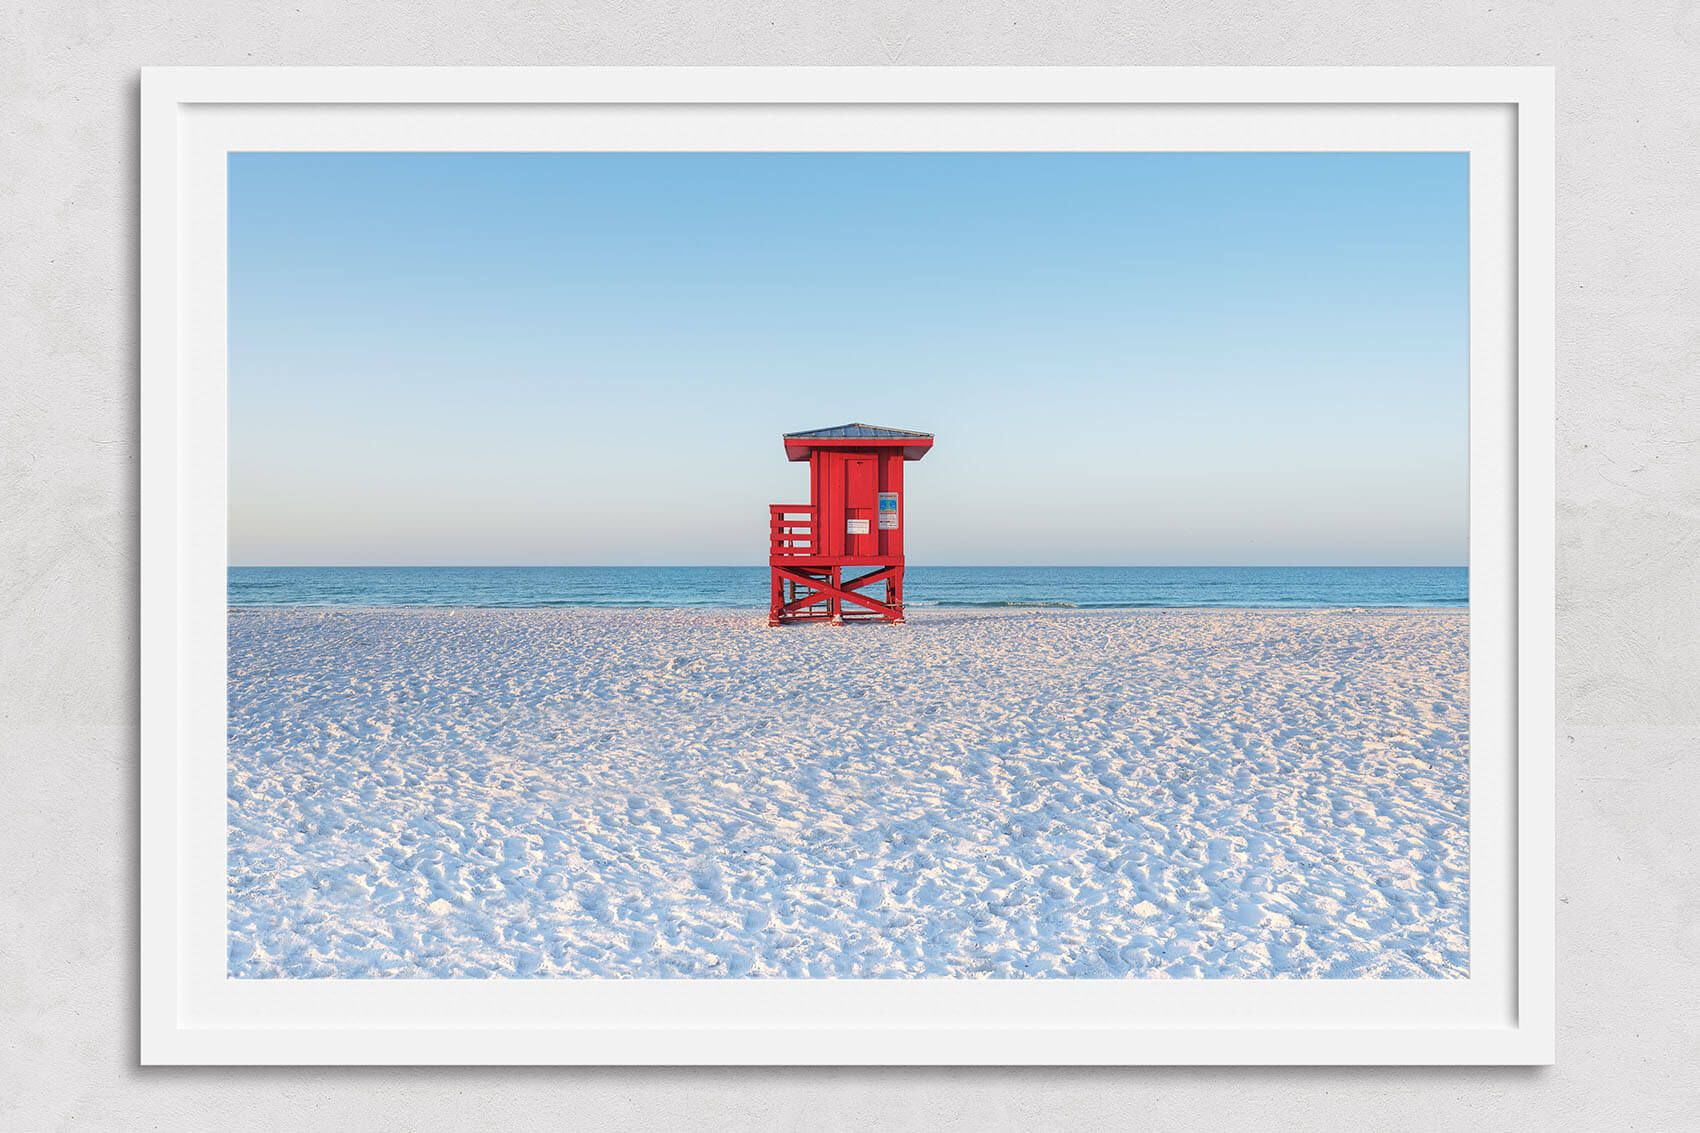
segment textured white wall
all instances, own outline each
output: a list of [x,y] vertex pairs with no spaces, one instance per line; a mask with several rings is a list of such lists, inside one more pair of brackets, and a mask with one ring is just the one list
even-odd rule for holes
[[[696,5],[635,0],[548,5],[532,0],[307,0],[269,7],[172,0],[90,3],[8,4],[0,22],[0,756],[0,1128],[684,1128],[1271,1128],[1677,1128],[1700,1114],[1700,882],[1694,832],[1700,773],[1700,132],[1700,4],[1668,1],[1522,3],[1186,0],[1182,2],[801,0]],[[1557,64],[1559,75],[1560,1063],[1554,1070],[622,1070],[138,1070],[136,1041],[137,67],[146,64],[777,64]]]

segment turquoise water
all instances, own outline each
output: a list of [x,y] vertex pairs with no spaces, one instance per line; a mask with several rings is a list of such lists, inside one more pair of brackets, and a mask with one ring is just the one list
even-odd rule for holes
[[[905,576],[906,605],[911,608],[940,607],[1135,608],[1148,607],[1467,607],[1468,571],[1460,567],[909,567]],[[767,567],[232,567],[228,575],[228,603],[233,606],[373,606],[767,608],[769,585]]]

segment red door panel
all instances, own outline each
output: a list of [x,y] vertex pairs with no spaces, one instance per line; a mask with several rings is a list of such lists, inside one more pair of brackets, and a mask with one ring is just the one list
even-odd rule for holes
[[851,458],[846,463],[846,548],[849,555],[871,557],[877,554],[878,534],[876,527],[877,482],[875,463],[872,458]]

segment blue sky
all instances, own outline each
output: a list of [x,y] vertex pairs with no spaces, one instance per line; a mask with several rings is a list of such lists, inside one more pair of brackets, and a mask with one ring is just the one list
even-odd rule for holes
[[935,451],[908,469],[906,543],[912,564],[1462,564],[1467,561],[1467,168],[1465,155],[1139,154],[241,154],[229,166],[230,557],[233,564],[728,564],[765,562],[766,504],[807,499],[807,469],[783,460],[780,433],[858,420],[935,432]]

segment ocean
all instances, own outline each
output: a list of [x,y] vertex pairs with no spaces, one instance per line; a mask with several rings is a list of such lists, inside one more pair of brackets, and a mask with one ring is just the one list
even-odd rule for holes
[[[1371,607],[1465,608],[1468,604],[1468,570],[1464,567],[1010,567],[910,566],[905,579],[906,607],[1158,608],[1215,607],[1292,608]],[[297,606],[766,608],[770,591],[767,567],[230,567],[228,574],[228,604],[233,607]]]

